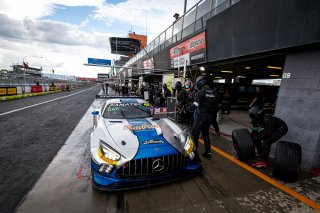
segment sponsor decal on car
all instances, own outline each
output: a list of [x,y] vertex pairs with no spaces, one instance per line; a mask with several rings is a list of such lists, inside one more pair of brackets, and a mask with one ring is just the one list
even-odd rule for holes
[[144,145],[151,144],[161,144],[165,142],[162,140],[147,140],[143,142]]
[[131,125],[125,125],[124,128],[126,131],[127,129],[133,131],[139,130],[152,129],[160,128],[160,126],[156,124],[150,125],[152,124],[142,124],[144,125],[139,125],[135,126]]

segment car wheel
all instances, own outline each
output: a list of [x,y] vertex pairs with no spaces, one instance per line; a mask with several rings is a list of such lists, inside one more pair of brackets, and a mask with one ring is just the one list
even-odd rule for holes
[[279,141],[277,144],[275,153],[273,169],[273,177],[288,182],[294,182],[297,180],[300,169],[301,161],[302,154],[301,147],[299,144],[283,141]]
[[237,156],[238,159],[242,161],[246,161],[254,157],[255,153],[255,147],[251,137],[250,133],[248,129],[237,129],[232,131],[232,137],[234,146]]

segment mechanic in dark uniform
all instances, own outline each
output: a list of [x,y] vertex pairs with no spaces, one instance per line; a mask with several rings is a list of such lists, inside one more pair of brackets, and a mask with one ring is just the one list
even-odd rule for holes
[[163,84],[162,89],[163,87],[163,96],[166,100],[168,97],[171,97],[171,93],[169,89],[168,89],[166,84]]
[[256,93],[255,97],[249,106],[249,108],[250,108],[257,105],[261,107],[263,107],[264,103],[264,98],[265,100],[263,89],[260,87],[256,87]]
[[187,111],[198,109],[199,112],[195,119],[192,129],[192,133],[196,147],[198,147],[198,141],[200,133],[202,131],[202,136],[204,140],[205,146],[205,152],[203,156],[211,160],[211,146],[209,134],[209,130],[212,120],[215,118],[218,111],[219,105],[218,101],[217,94],[210,86],[211,81],[209,77],[205,76],[199,76],[196,81],[196,85],[199,91],[196,93],[195,101],[192,106],[188,107]]
[[[194,87],[192,82],[189,78],[188,80],[186,80],[184,88],[186,90],[188,97],[188,106],[192,105],[195,99],[196,93],[199,91],[195,88]],[[195,111],[190,111],[188,114],[188,120],[191,127],[193,126],[194,121],[194,117]]]
[[262,107],[256,105],[249,110],[249,115],[252,120],[252,134],[251,132],[252,139],[257,149],[258,155],[260,156],[261,160],[251,165],[257,168],[267,168],[267,161],[269,156],[271,145],[276,142],[286,134],[288,130],[288,128],[285,122],[279,118],[274,116],[270,114],[265,114]]
[[184,110],[186,109],[188,102],[188,97],[187,92],[183,89],[182,84],[180,81],[177,81],[175,85],[175,88],[177,92],[177,111],[180,111],[181,113],[181,121],[182,123],[186,122],[187,118],[187,114]]
[[152,105],[154,105],[155,98],[154,100],[155,96],[155,92],[154,87],[152,84],[149,88],[148,92],[149,94],[149,101],[148,102]]

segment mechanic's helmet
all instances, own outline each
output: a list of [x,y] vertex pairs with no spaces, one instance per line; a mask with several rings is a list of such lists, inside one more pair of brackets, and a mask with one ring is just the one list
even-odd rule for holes
[[175,84],[175,88],[176,90],[180,90],[182,87],[182,83],[179,81],[178,80]]
[[201,89],[203,86],[211,84],[210,83],[210,78],[206,76],[199,76],[196,80],[196,87],[199,89]]
[[258,122],[262,120],[263,116],[263,108],[257,105],[255,106],[251,108],[250,107],[249,114],[249,115],[252,120],[253,121],[254,121]]
[[192,82],[190,81],[192,80],[187,80],[185,83],[184,89],[185,88],[187,90],[191,90],[193,86]]

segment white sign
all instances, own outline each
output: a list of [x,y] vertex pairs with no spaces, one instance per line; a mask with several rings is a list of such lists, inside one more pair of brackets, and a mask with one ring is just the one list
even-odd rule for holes
[[[171,62],[173,66],[173,68],[183,67],[185,63],[186,60],[186,64],[187,66],[190,65],[190,54],[188,53],[183,55],[182,55],[178,57],[173,58],[173,60]],[[180,64],[179,62],[180,60]]]
[[132,69],[128,69],[128,77],[132,77]]

